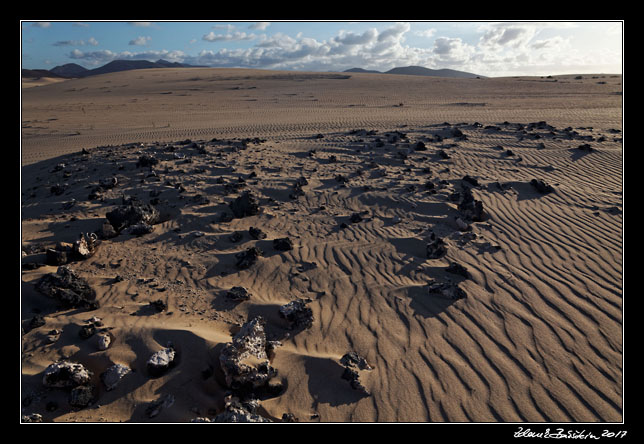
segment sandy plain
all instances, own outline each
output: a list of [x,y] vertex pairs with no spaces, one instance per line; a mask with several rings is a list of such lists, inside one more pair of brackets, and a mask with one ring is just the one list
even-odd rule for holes
[[[235,69],[165,69],[128,71],[22,89],[21,190],[22,271],[21,276],[21,415],[40,414],[44,422],[188,422],[198,418],[213,420],[224,411],[229,388],[220,364],[221,351],[245,323],[261,315],[269,339],[280,341],[269,359],[277,374],[270,382],[281,390],[260,398],[256,414],[279,423],[285,413],[305,422],[620,422],[623,414],[623,224],[622,77],[613,75],[461,79],[350,73],[315,73]],[[59,269],[46,263],[46,249],[100,230],[108,212],[122,204],[124,196],[154,203],[164,216],[147,235],[126,234],[102,240],[92,257],[67,264],[95,290],[98,309],[66,308],[35,289],[39,279]],[[81,408],[69,405],[70,390],[42,385],[47,366],[61,359],[81,363],[92,372],[92,403]],[[298,299],[307,300],[314,320],[309,328],[295,329],[278,314],[281,306]],[[169,342],[179,351],[178,363],[161,376],[151,377],[145,361]],[[342,356],[353,350],[370,365],[357,371],[362,390],[353,388],[343,376]],[[229,204],[246,190],[258,198],[258,213],[228,220]],[[112,339],[108,349],[98,349],[95,335],[83,340],[78,333],[94,315]],[[133,370],[108,392],[99,376],[115,363]],[[264,252],[250,268],[236,268],[236,255],[255,245]],[[432,283],[458,286],[467,297],[450,299],[429,291]],[[483,218],[469,218],[460,202],[467,193],[485,210]],[[233,301],[226,294],[234,286],[243,286],[252,294],[249,300]],[[89,197],[100,181],[114,177],[118,185]],[[444,252],[429,258],[427,244],[441,238]],[[293,242],[290,251],[277,250],[272,240],[287,237]],[[543,194],[530,183],[534,179],[546,181],[555,191]],[[151,167],[136,164],[144,154],[159,161]],[[267,236],[259,240],[248,235],[250,227],[259,227]],[[454,274],[453,262],[465,267],[467,274]],[[172,399],[152,414],[155,401]],[[166,305],[160,312],[149,303],[159,300]],[[46,322],[40,327],[31,323],[37,314]]]

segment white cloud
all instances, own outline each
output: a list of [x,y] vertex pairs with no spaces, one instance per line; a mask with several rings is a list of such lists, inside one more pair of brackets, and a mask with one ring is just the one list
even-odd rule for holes
[[229,24],[217,24],[212,26],[212,29],[219,30],[224,30],[229,33],[234,31],[237,28],[233,25]]
[[256,22],[248,26],[249,30],[250,29],[262,31],[266,30],[267,27],[270,26],[271,22]]
[[231,41],[252,40],[256,38],[256,34],[247,34],[244,32],[235,31],[235,32],[224,34],[216,34],[212,31],[203,36],[202,39],[203,40],[211,42],[224,41]]
[[96,46],[98,45],[98,42],[94,37],[90,37],[87,41],[81,40],[74,40],[58,41],[52,44],[54,46],[83,46],[87,45]]
[[[251,46],[205,50],[193,55],[178,51],[113,52],[109,51],[72,51],[69,57],[95,65],[117,59],[140,59],[155,60],[162,58],[173,61],[206,66],[323,71],[339,71],[353,67],[385,71],[396,66],[419,65],[434,69],[449,68],[490,76],[511,75],[541,75],[562,73],[589,72],[598,64],[621,63],[621,51],[594,45],[588,37],[601,33],[589,31],[582,36],[572,33],[578,30],[569,24],[520,22],[483,23],[465,36],[444,35],[435,29],[413,32],[415,36],[433,39],[411,47],[406,41],[411,26],[407,23],[376,24],[374,28],[364,29],[359,31],[343,30],[325,39],[305,37],[306,31],[292,34],[281,33],[256,35],[238,31],[231,25],[214,25],[213,30],[201,38],[206,42],[221,42],[250,41]],[[576,39],[583,41],[589,49],[576,46]],[[597,68],[597,72],[617,72],[614,70]],[[260,29],[260,24],[251,24],[248,29]],[[601,32],[604,41],[607,34]],[[197,44],[197,38],[190,41]],[[84,44],[94,44],[87,40]]]
[[51,22],[33,22],[32,25],[33,27],[48,28],[51,26]]
[[433,29],[429,29],[420,31],[415,31],[413,34],[420,37],[430,38],[434,36],[437,32],[436,29],[431,28]]
[[339,35],[333,39],[336,42],[343,45],[366,45],[374,43],[378,38],[378,31],[374,28],[366,30],[363,34],[356,34],[352,32],[340,31]]
[[380,42],[388,40],[396,41],[400,41],[404,34],[410,30],[410,23],[404,23],[400,22],[393,25],[393,26],[378,34],[378,41]]
[[151,38],[150,36],[138,36],[137,38],[130,41],[128,45],[145,46],[150,42]]
[[135,22],[129,22],[131,25],[139,27],[149,27],[153,26],[153,22],[137,21]]
[[106,63],[113,60],[117,58],[117,54],[109,50],[103,50],[87,52],[84,52],[77,49],[73,49],[68,55],[71,59],[82,60],[93,66]]
[[490,26],[479,40],[479,46],[494,49],[502,49],[508,47],[516,48],[526,46],[530,40],[534,37],[537,32],[537,27],[531,23],[498,23]]

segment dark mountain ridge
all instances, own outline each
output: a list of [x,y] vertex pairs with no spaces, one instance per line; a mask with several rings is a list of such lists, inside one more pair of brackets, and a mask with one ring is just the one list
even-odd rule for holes
[[367,70],[360,68],[352,68],[344,71],[344,72],[365,73],[393,74],[412,75],[446,77],[459,78],[485,78],[482,76],[467,72],[448,69],[440,69],[436,70],[427,68],[420,66],[408,66],[406,67],[396,67],[385,72],[382,72],[374,70]]
[[23,77],[48,77],[79,78],[108,73],[139,69],[162,68],[199,67],[204,67],[175,62],[171,62],[161,59],[154,62],[143,60],[114,60],[100,67],[92,69],[87,69],[77,64],[73,63],[57,66],[49,70],[40,69],[36,70],[28,70],[22,69]]

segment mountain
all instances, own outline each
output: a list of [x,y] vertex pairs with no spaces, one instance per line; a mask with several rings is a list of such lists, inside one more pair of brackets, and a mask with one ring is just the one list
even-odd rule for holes
[[466,72],[448,69],[442,69],[436,70],[418,66],[410,66],[406,67],[396,67],[385,72],[382,72],[370,70],[365,70],[361,68],[352,68],[344,72],[365,73],[398,74],[406,75],[429,76],[461,78],[480,78],[485,76],[479,76],[479,75]]
[[376,70],[366,70],[362,68],[352,68],[344,71],[344,72],[359,73],[376,73],[381,74],[381,72]]
[[153,62],[145,60],[115,60],[97,68],[89,70],[82,75],[84,77],[108,73],[139,69],[146,69],[163,67]]
[[43,69],[37,70],[23,70],[23,77],[29,76],[34,77],[43,77],[47,76],[52,77],[77,78],[109,73],[138,69],[161,68],[201,67],[204,66],[191,65],[159,59],[155,62],[144,60],[115,60],[97,68],[91,69],[87,69],[77,64],[73,63],[57,66],[48,71]]
[[81,77],[89,70],[79,65],[74,63],[69,63],[63,65],[57,66],[48,71],[60,77],[70,78]]

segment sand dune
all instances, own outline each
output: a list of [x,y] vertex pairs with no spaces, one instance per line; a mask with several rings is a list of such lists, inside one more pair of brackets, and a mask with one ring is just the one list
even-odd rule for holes
[[[44,421],[185,422],[222,414],[228,388],[219,360],[223,348],[247,321],[262,316],[269,340],[280,340],[270,359],[279,393],[261,396],[256,414],[278,422],[289,412],[301,422],[615,422],[623,420],[622,317],[622,141],[621,76],[563,76],[554,78],[454,79],[350,73],[305,73],[227,69],[165,69],[118,73],[23,90],[22,177],[22,226],[23,414],[40,413]],[[63,308],[36,290],[38,279],[57,270],[57,265],[23,266],[45,263],[45,251],[60,242],[75,242],[81,232],[98,232],[109,212],[123,203],[123,195],[154,203],[162,216],[149,235],[125,234],[103,240],[92,257],[68,263],[96,292],[97,309]],[[94,400],[89,408],[70,407],[68,389],[42,387],[43,371],[61,358],[81,363],[94,373]],[[145,360],[170,342],[179,351],[179,362],[161,377],[149,376]],[[314,315],[310,328],[292,330],[279,308],[302,298]],[[82,340],[77,332],[96,315],[113,340],[106,350],[98,350],[95,336]],[[258,198],[258,213],[228,220],[231,202],[247,190]],[[370,366],[357,372],[362,391],[343,379],[343,357],[353,350]],[[135,370],[108,392],[99,375],[115,363]],[[237,255],[254,246],[264,253],[247,269],[236,268]],[[433,284],[457,285],[467,297],[452,300],[430,290]],[[484,218],[469,217],[463,200],[468,193],[483,206]],[[233,301],[225,294],[234,286],[243,286],[252,294],[249,300]],[[445,252],[429,258],[427,244],[442,238]],[[100,181],[114,177],[118,185],[89,197]],[[151,418],[150,405],[170,394],[172,399]],[[531,182],[536,179],[551,185],[554,192],[540,193]],[[289,237],[291,250],[276,250],[274,240]],[[160,162],[152,167],[136,165],[144,154]],[[36,312],[44,316],[45,326],[29,327]],[[267,237],[254,239],[249,228],[260,228]],[[49,343],[48,332],[62,330],[56,342]],[[158,299],[168,306],[160,312],[150,303]],[[465,268],[466,275],[454,274],[454,262]]]

